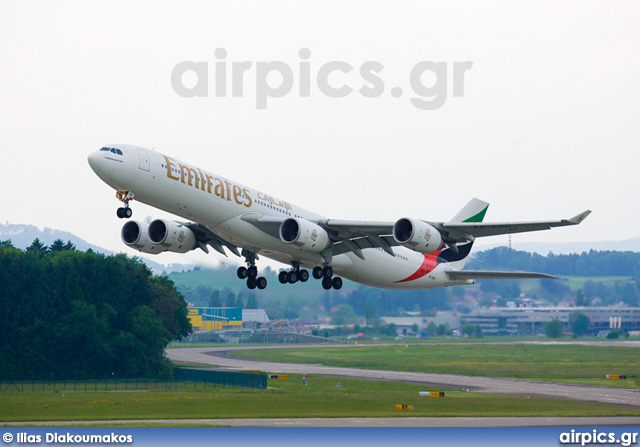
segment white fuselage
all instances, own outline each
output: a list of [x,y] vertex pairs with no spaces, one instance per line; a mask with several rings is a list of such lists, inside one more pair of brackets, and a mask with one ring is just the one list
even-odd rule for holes
[[[89,156],[89,163],[98,176],[115,190],[133,192],[135,200],[203,225],[217,235],[237,246],[289,265],[296,263],[309,268],[323,265],[326,261],[320,254],[303,250],[261,230],[252,224],[240,218],[249,212],[279,218],[296,217],[313,221],[321,220],[325,217],[250,187],[246,186],[157,152],[140,147],[119,144],[110,146],[120,148],[122,155],[109,152],[96,151]],[[469,281],[450,280],[444,270],[453,267],[447,263],[437,264],[437,253],[425,255],[403,247],[393,247],[394,257],[380,248],[363,249],[364,261],[351,252],[332,257],[331,264],[336,274],[360,283],[383,288],[406,289],[420,289],[459,284],[469,284]]]

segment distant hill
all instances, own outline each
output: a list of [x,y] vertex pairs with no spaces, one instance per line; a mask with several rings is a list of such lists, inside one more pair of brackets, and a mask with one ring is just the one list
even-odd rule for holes
[[[75,245],[78,250],[83,251],[90,249],[95,252],[113,256],[114,252],[89,243],[69,232],[47,228],[41,230],[37,227],[32,225],[18,224],[0,223],[0,240],[10,240],[15,247],[24,250],[32,243],[34,239],[38,238],[47,246],[51,245],[55,240],[60,239],[65,242],[70,241]],[[172,273],[170,272],[188,270],[194,267],[193,265],[181,264],[173,264],[165,265],[145,258],[140,256],[140,258],[154,273],[159,274],[163,272]]]
[[506,268],[515,270],[541,272],[554,275],[599,277],[612,276],[625,276],[632,277],[637,274],[640,267],[640,253],[630,251],[596,250],[584,251],[580,253],[560,254],[552,253],[544,256],[536,253],[512,249],[502,246],[488,250],[478,251],[467,264],[469,270],[502,269]]
[[[531,242],[525,242],[521,243],[517,242],[513,242],[512,247],[515,250],[537,253],[545,256],[550,252],[557,254],[569,254],[587,252],[591,250],[602,251],[627,251],[640,252],[640,237],[618,241],[579,242],[555,243]],[[505,242],[484,245],[480,241],[474,246],[479,252],[501,246],[506,246]]]

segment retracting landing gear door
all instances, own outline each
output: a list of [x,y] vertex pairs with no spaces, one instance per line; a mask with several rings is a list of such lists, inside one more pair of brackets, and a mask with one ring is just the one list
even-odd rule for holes
[[139,169],[145,171],[149,172],[150,168],[150,165],[149,154],[147,150],[140,148],[138,148],[139,160]]

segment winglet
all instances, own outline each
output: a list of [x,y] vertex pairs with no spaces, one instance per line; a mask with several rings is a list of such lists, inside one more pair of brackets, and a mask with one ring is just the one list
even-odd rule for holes
[[587,210],[567,220],[571,223],[574,224],[580,224],[591,212],[591,210]]

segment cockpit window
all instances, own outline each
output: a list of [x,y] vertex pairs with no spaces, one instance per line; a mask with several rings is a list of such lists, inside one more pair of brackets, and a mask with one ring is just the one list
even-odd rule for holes
[[99,150],[101,151],[109,151],[112,153],[119,155],[123,155],[123,153],[120,149],[114,148],[104,147]]

